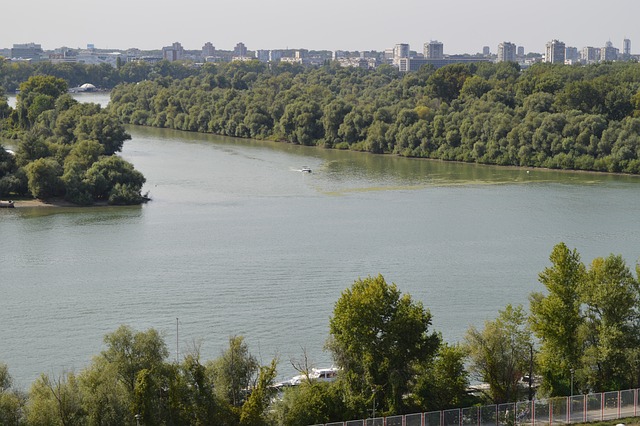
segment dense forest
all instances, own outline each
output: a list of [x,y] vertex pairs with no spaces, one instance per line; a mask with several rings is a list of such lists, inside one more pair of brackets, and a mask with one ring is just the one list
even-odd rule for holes
[[[339,369],[336,381],[317,381],[309,374],[313,365],[312,355],[303,351],[299,358],[287,360],[302,374],[298,386],[275,387],[278,363],[288,361],[275,359],[261,366],[241,336],[232,336],[218,358],[207,361],[200,359],[200,347],[194,346],[179,359],[171,359],[164,338],[155,330],[137,331],[125,325],[104,337],[104,350],[78,373],[42,374],[26,392],[13,386],[8,367],[0,362],[0,424],[5,425],[293,425],[306,425],[369,418],[374,407],[377,416],[468,407],[477,404],[496,404],[525,400],[535,388],[537,399],[575,394],[640,388],[640,266],[636,266],[636,277],[620,256],[597,257],[587,267],[577,252],[560,243],[551,250],[550,265],[538,275],[544,291],[530,294],[529,315],[522,306],[507,306],[481,329],[470,325],[463,342],[448,345],[441,334],[431,329],[432,319],[429,309],[380,275],[356,280],[335,302],[326,345]],[[468,387],[471,381],[487,383],[487,387],[473,394]],[[534,377],[532,382],[523,381],[524,376]]]
[[402,74],[387,64],[372,70],[345,68],[331,62],[316,68],[284,63],[268,65],[257,62],[208,63],[198,66],[188,63],[161,61],[157,63],[131,62],[119,66],[45,63],[29,64],[0,61],[0,86],[9,93],[33,75],[49,75],[64,79],[71,88],[88,82],[105,89],[114,88],[110,110],[126,123],[260,139],[267,139],[307,145],[418,157],[489,164],[630,173],[640,174],[640,65],[634,62],[619,62],[569,66],[540,63],[522,71],[516,63],[455,64],[436,70],[425,66],[418,72]]
[[146,200],[140,192],[146,178],[130,164],[114,154],[120,151],[124,141],[130,138],[119,119],[95,104],[80,103],[67,94],[68,88],[66,81],[57,77],[37,75],[31,77],[20,85],[20,91],[15,109],[9,107],[4,97],[0,99],[0,136],[13,138],[14,152],[6,151],[0,142],[0,198],[21,197],[29,196],[45,200],[61,198],[78,205],[90,205],[97,202],[106,202],[110,204],[138,204]]
[[514,63],[454,64],[435,70],[424,66],[419,72],[402,74],[390,66],[381,66],[375,71],[341,67],[333,63],[317,68],[305,68],[289,64],[267,66],[256,61],[205,65],[184,78],[160,77],[133,84],[122,84],[113,89],[110,110],[127,123],[258,139],[269,139],[299,144],[428,158],[489,164],[631,173],[640,174],[640,66],[636,63],[604,63],[587,66],[537,64],[523,71]]

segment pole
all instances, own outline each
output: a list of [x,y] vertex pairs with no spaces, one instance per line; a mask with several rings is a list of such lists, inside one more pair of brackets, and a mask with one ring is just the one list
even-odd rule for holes
[[178,318],[176,318],[176,363],[179,363],[179,335]]
[[533,390],[532,386],[533,378],[533,344],[530,344],[530,356],[529,377],[528,383],[529,391],[529,401],[533,401]]
[[575,371],[572,367],[570,371],[571,373],[571,391],[570,396],[573,396],[574,390],[574,373]]

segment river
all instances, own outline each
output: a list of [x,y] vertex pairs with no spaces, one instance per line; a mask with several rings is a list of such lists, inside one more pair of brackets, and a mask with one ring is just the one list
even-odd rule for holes
[[[580,252],[585,262],[612,253],[621,254],[633,268],[640,253],[640,179],[635,177],[502,168],[354,153],[130,126],[132,140],[125,142],[122,155],[146,176],[151,203],[136,207],[0,209],[0,235],[4,244],[0,256],[0,356],[19,386],[26,388],[40,373],[59,374],[64,371],[81,371],[103,348],[102,337],[124,323],[142,331],[152,326],[162,332],[173,357],[197,346],[204,360],[218,357],[231,335],[244,335],[252,352],[265,364],[278,355],[280,378],[294,374],[289,359],[300,358],[305,349],[316,367],[331,365],[331,357],[323,348],[334,303],[356,278],[380,274],[432,310],[434,328],[449,342],[461,341],[470,324],[480,328],[508,303],[528,305],[528,294],[544,290],[537,280],[554,245],[561,241]],[[313,173],[300,173],[301,166],[309,166]]]

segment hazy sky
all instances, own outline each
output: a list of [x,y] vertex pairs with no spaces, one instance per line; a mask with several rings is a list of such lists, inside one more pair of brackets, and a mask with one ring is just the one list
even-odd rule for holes
[[232,50],[237,42],[243,41],[249,50],[287,48],[298,48],[336,50],[383,50],[399,43],[409,43],[412,50],[422,51],[422,45],[430,40],[443,41],[445,53],[477,53],[486,45],[496,52],[498,43],[508,41],[524,46],[526,51],[543,52],[546,41],[557,39],[576,47],[592,46],[601,47],[609,40],[621,50],[623,37],[631,39],[633,53],[640,53],[640,0],[483,0],[315,0],[101,0],[4,0],[0,12],[0,48],[10,47],[15,43],[35,42],[47,49],[63,46],[75,48],[91,43],[100,48],[125,48],[158,49],[177,41],[186,49],[199,49],[209,40],[217,49]]

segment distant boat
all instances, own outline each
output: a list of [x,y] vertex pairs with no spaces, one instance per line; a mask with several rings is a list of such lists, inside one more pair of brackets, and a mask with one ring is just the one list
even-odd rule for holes
[[302,166],[301,170],[300,171],[304,173],[312,173],[312,171],[310,167],[308,166]]
[[14,202],[11,200],[5,201],[1,201],[0,199],[0,208],[14,208]]

